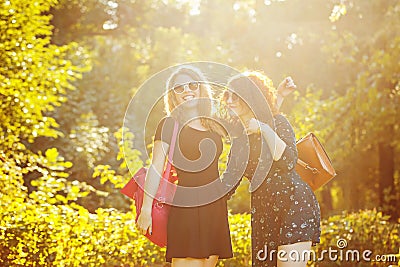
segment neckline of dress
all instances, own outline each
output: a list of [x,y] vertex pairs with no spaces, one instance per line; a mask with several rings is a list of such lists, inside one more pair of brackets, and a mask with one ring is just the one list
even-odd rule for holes
[[207,132],[210,130],[205,129],[207,130],[203,130],[197,129],[188,125],[186,125],[184,126],[194,130],[201,132]]

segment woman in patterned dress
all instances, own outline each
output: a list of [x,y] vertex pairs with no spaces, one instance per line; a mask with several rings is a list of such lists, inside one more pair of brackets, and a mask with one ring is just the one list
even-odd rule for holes
[[[230,160],[234,158],[236,153],[245,153],[245,149],[249,149],[249,159],[245,168],[244,174],[251,182],[252,187],[251,191],[252,261],[252,266],[306,267],[307,257],[302,257],[303,253],[310,250],[312,245],[319,243],[320,235],[320,212],[319,205],[311,188],[303,181],[295,170],[297,159],[296,139],[292,127],[286,118],[279,112],[276,97],[276,92],[272,85],[272,81],[262,73],[252,71],[234,77],[229,81],[228,86],[231,90],[225,90],[223,99],[228,106],[231,117],[241,121],[245,125],[245,129],[249,143],[245,145],[235,142],[239,148],[234,149],[234,141],[232,145]],[[268,104],[273,116],[272,123],[267,123],[255,118],[254,108],[262,102],[250,96],[259,89]],[[255,179],[254,175],[257,167],[263,161],[270,161],[269,168],[265,172],[262,179]],[[265,156],[261,156],[263,150],[268,150]],[[247,105],[241,96],[246,96]],[[264,108],[268,108],[266,102]],[[224,177],[228,182],[229,178]]]

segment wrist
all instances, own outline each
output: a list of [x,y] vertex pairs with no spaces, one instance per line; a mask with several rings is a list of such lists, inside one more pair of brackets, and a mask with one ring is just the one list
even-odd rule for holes
[[150,204],[148,204],[144,202],[141,209],[141,213],[151,214],[152,209],[152,205]]

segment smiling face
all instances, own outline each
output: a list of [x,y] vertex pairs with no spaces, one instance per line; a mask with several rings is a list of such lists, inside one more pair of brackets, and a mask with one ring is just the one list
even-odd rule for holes
[[230,91],[225,91],[223,97],[224,100],[229,110],[229,114],[232,116],[237,116],[241,117],[246,115],[250,113],[251,111],[249,108],[240,97],[236,94]]
[[177,105],[183,105],[183,107],[187,108],[191,108],[196,107],[198,103],[197,103],[200,96],[200,84],[196,81],[190,76],[186,74],[179,74],[176,78],[172,87],[174,92],[175,97],[177,102]]

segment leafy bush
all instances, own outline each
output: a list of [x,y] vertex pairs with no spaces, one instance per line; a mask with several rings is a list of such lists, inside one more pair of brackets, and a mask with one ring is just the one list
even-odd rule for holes
[[[165,249],[159,248],[148,241],[136,231],[134,221],[135,215],[133,211],[124,213],[114,209],[98,209],[95,214],[91,214],[85,209],[75,204],[65,205],[54,205],[23,203],[23,199],[16,199],[8,205],[1,205],[0,216],[0,266],[157,266],[168,266],[164,261]],[[321,244],[314,248],[317,256],[322,250],[337,249],[337,239],[342,238],[347,239],[348,245],[344,250],[357,249],[360,251],[369,249],[376,255],[398,254],[400,242],[399,235],[399,224],[388,223],[388,218],[373,209],[355,213],[333,216],[323,222],[322,229]],[[251,266],[250,214],[238,214],[229,216],[234,254],[233,259],[219,261],[218,266]],[[327,256],[323,261],[314,262],[311,266],[371,266],[366,262],[332,262]],[[382,263],[375,263],[375,266],[388,266]]]
[[[386,216],[376,210],[366,210],[362,211],[332,216],[327,219],[322,221],[321,226],[322,230],[321,239],[321,243],[312,248],[317,257],[315,261],[310,261],[308,265],[313,267],[322,266],[326,267],[333,266],[371,266],[371,262],[363,261],[362,256],[363,251],[369,250],[373,253],[365,257],[374,260],[376,255],[385,255],[387,260],[389,255],[397,257],[397,261],[385,262],[373,262],[374,266],[387,266],[391,264],[400,266],[400,240],[399,236],[400,230],[400,223],[389,223],[389,216]],[[227,260],[220,261],[219,266],[251,266],[251,237],[250,214],[236,214],[229,217],[234,254],[235,258]],[[342,249],[343,261],[339,259],[335,261],[331,260],[328,254],[323,255],[323,260],[318,260],[321,256],[323,251],[330,251],[337,250],[338,252],[331,257],[339,254]],[[352,261],[351,251],[357,249],[360,253],[360,261]],[[347,252],[349,260],[345,261]],[[341,242],[346,242],[345,248]],[[338,245],[343,247],[339,249]]]
[[[400,240],[399,236],[400,230],[400,223],[389,223],[389,216],[386,216],[374,209],[375,210],[366,210],[353,213],[346,213],[329,217],[328,219],[323,221],[322,226],[321,244],[315,248],[316,255],[321,255],[322,251],[332,249],[338,250],[337,256],[342,250],[343,256],[342,260],[339,259],[335,261],[329,259],[327,254],[322,261],[315,262],[312,266],[371,266],[371,262],[364,261],[362,257],[362,252],[370,250],[372,255],[365,255],[373,261],[376,255],[397,255],[397,261],[393,262],[373,262],[374,266],[387,266],[391,264],[398,264],[400,267]],[[350,252],[357,249],[360,254],[360,262],[353,261]],[[347,257],[351,260],[346,260]]]

